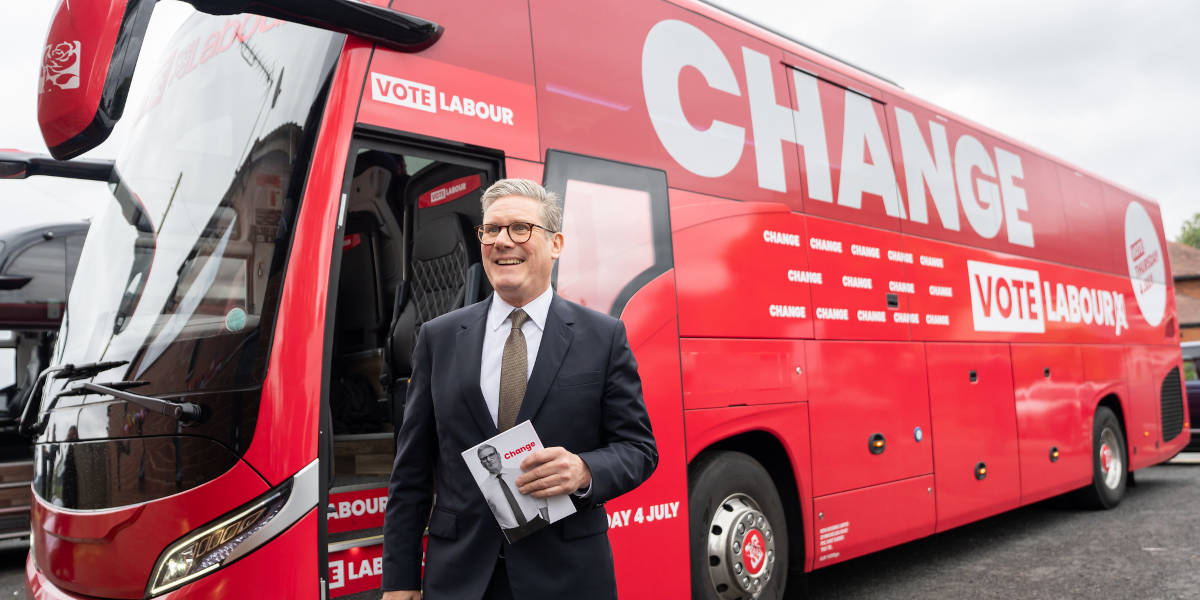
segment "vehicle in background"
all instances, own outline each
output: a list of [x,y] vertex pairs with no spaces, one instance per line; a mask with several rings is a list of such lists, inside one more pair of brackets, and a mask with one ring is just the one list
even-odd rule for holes
[[1200,422],[1196,422],[1200,415],[1200,341],[1182,343],[1181,346],[1184,368],[1186,394],[1190,417],[1190,441],[1183,451],[1188,452],[1200,452]]
[[78,221],[47,225],[27,226],[0,234],[0,539],[26,536],[29,532],[30,486],[33,477],[32,446],[28,439],[17,433],[19,417],[38,374],[48,365],[82,246],[89,227],[88,222]]

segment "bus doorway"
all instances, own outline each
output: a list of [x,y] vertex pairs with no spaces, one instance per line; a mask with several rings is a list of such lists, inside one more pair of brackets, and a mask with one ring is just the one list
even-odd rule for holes
[[394,147],[363,141],[351,151],[339,220],[342,227],[341,247],[334,252],[336,288],[330,328],[322,437],[323,464],[328,465],[326,537],[330,596],[376,597],[381,566],[383,518],[398,426],[401,420],[417,331],[423,322],[485,298],[492,292],[483,271],[474,227],[481,223],[481,193],[499,176],[499,160],[445,153],[417,147]]

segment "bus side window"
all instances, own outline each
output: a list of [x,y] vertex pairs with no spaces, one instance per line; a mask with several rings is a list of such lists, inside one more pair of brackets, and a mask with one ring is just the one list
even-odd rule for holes
[[31,276],[32,280],[17,292],[8,292],[8,297],[0,301],[12,303],[27,303],[48,304],[63,303],[66,299],[66,283],[63,274],[66,257],[66,249],[62,238],[54,238],[35,243],[16,256],[5,270],[6,274],[15,274]]
[[554,279],[556,291],[563,297],[618,318],[631,297],[646,284],[673,266],[665,173],[659,170],[552,150],[546,155],[545,186],[563,199],[563,215],[564,251],[556,266]]

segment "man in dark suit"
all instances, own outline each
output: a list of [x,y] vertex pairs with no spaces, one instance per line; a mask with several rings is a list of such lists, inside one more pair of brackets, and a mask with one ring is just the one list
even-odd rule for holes
[[[634,360],[621,321],[556,297],[550,286],[551,273],[564,245],[558,199],[532,181],[510,179],[497,182],[482,195],[483,223],[478,229],[484,269],[495,292],[490,298],[427,322],[418,335],[404,420],[400,430],[385,519],[383,590],[385,600],[415,600],[424,592],[426,600],[531,599],[614,600],[617,596],[604,502],[629,491],[650,476],[657,464],[657,452]],[[578,512],[508,545],[460,453],[524,420],[530,420],[545,447],[522,461],[518,491],[538,499],[569,494]],[[421,536],[428,525],[423,578]]]

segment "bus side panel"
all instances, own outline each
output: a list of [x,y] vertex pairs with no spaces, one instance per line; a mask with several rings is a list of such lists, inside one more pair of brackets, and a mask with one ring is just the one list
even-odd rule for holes
[[[821,274],[821,284],[811,286],[815,337],[821,339],[910,340],[910,325],[920,316],[909,311],[913,283],[906,281],[904,263],[888,260],[889,251],[900,250],[903,246],[902,236],[897,233],[849,224],[828,219],[809,216],[805,219],[810,240],[806,243],[810,269]],[[898,301],[895,307],[889,306],[889,294]]]
[[679,305],[680,335],[685,337],[804,338],[813,336],[809,289],[813,280],[806,266],[804,219],[779,204],[738,202],[671,189],[670,194],[674,257],[676,262]]
[[[781,139],[795,136],[791,120],[785,115],[764,128],[762,167],[759,162],[749,100],[751,92],[745,71],[746,48],[755,64],[768,65],[770,80],[756,81],[755,98],[790,108],[790,78],[786,78],[780,49],[668,2],[643,2],[634,9],[624,0],[606,0],[582,3],[551,0],[530,1],[542,149],[560,149],[664,169],[672,186],[751,201],[782,202],[799,209],[801,176],[795,152]],[[760,168],[777,181],[762,183]]]
[[[795,403],[748,406],[734,406],[725,408],[686,410],[685,416],[688,445],[688,462],[692,461],[702,451],[715,444],[748,432],[764,431],[779,440],[785,451],[795,477],[795,491],[799,504],[793,508],[800,511],[804,540],[804,571],[812,570],[815,556],[813,543],[813,514],[809,509],[811,498],[811,464],[808,403]],[[789,535],[801,535],[800,531],[790,528]]]
[[815,569],[933,534],[935,521],[934,476],[926,475],[862,489],[816,498],[813,504],[813,511],[817,516],[814,533],[816,548]]
[[[1082,361],[1079,346],[1012,344],[1012,374],[1019,434],[1022,490],[1021,504],[1028,504],[1087,484],[1092,478],[1091,440],[1092,413],[1083,407],[1080,397],[1084,383]],[[1058,460],[1052,460],[1051,452],[1056,447],[1059,451]]]
[[1128,366],[1130,395],[1125,417],[1127,441],[1127,451],[1131,470],[1151,465],[1156,462],[1160,436],[1159,419],[1159,387],[1165,371],[1160,373],[1153,347],[1135,346],[1126,349],[1126,359]]
[[[906,277],[914,283],[916,293],[912,300],[913,311],[922,316],[921,325],[913,325],[913,338],[931,341],[980,341],[1075,344],[1120,344],[1159,343],[1163,341],[1162,326],[1150,327],[1142,316],[1129,277],[1110,275],[909,236],[905,240],[906,260],[911,258]],[[1167,314],[1173,314],[1172,302],[1169,298],[1166,307]]]
[[781,340],[753,340],[684,338],[680,340],[680,347],[685,409],[712,408],[741,405],[780,404],[806,400],[806,392],[803,368],[805,364],[803,343],[799,341]]
[[[813,456],[813,494],[820,496],[933,473],[933,464],[930,430],[929,399],[923,345],[918,343],[811,341],[806,343]],[[872,438],[877,434],[883,435],[884,445],[877,454],[872,451]]]
[[505,160],[505,176],[509,178],[522,178],[537,182],[543,182],[544,165],[540,163],[526,161],[507,157]]
[[1121,275],[1128,272],[1123,256],[1123,242],[1124,221],[1115,222],[1115,216],[1106,207],[1100,181],[1082,174],[1074,169],[1061,165],[1056,165],[1057,177],[1061,188],[1064,214],[1067,215],[1064,240],[1113,240],[1119,243],[1093,244],[1067,244],[1063,249],[1064,259],[1069,264],[1093,268],[1109,273]]
[[[1016,414],[1014,410],[1010,356],[1007,344],[931,344],[926,347],[929,374],[937,507],[937,531],[943,531],[994,514],[1017,507],[1020,499],[1020,475],[1018,463]],[[981,478],[977,470],[981,462],[985,467]]]
[[[1163,439],[1161,408],[1162,385],[1169,372],[1180,364],[1180,351],[1178,346],[1140,346],[1127,349],[1130,379],[1130,401],[1127,410],[1126,420],[1129,460],[1131,470],[1151,465],[1171,457],[1187,443],[1188,436],[1185,430],[1168,442]],[[1182,390],[1182,380],[1179,385]]]
[[444,25],[445,33],[433,47],[416,54],[377,48],[371,62],[367,89],[363,90],[360,120],[371,124],[501,150],[507,155],[529,160],[539,160],[538,111],[534,86],[527,3],[523,0],[499,0],[488,4],[488,18],[480,18],[477,5],[461,0],[448,0],[440,2],[398,2],[392,9],[405,11],[401,4],[410,6],[411,12]]
[[621,315],[642,379],[643,394],[652,425],[659,455],[658,465],[653,475],[636,489],[607,503],[610,524],[609,537],[612,544],[617,579],[622,598],[647,599],[686,597],[689,587],[687,486],[677,319],[675,313],[675,283],[673,271],[668,271],[645,285],[630,298]]
[[1082,415],[1087,418],[1093,414],[1098,403],[1107,396],[1115,394],[1123,414],[1128,412],[1129,396],[1129,376],[1125,348],[1119,346],[1085,345],[1080,347],[1083,370],[1084,386],[1081,391]]
[[[887,93],[888,125],[892,131],[891,148],[897,183],[908,212],[901,228],[907,234],[1038,259],[1048,259],[1062,262],[1079,257],[1076,241],[1066,235],[1067,227],[1054,163],[973,125],[953,117],[947,119],[945,111],[916,99]],[[992,215],[1000,221],[993,232],[987,225],[989,219],[970,220],[965,206],[980,206],[982,191],[990,186],[1009,213]],[[939,147],[945,149],[935,174],[920,168],[923,162],[934,158]],[[1087,256],[1119,255],[1119,245],[1115,244],[1100,251],[1093,249]],[[974,146],[982,153],[969,152],[979,161],[976,165],[961,161],[967,157],[958,153]],[[962,184],[971,181],[969,190]]]

